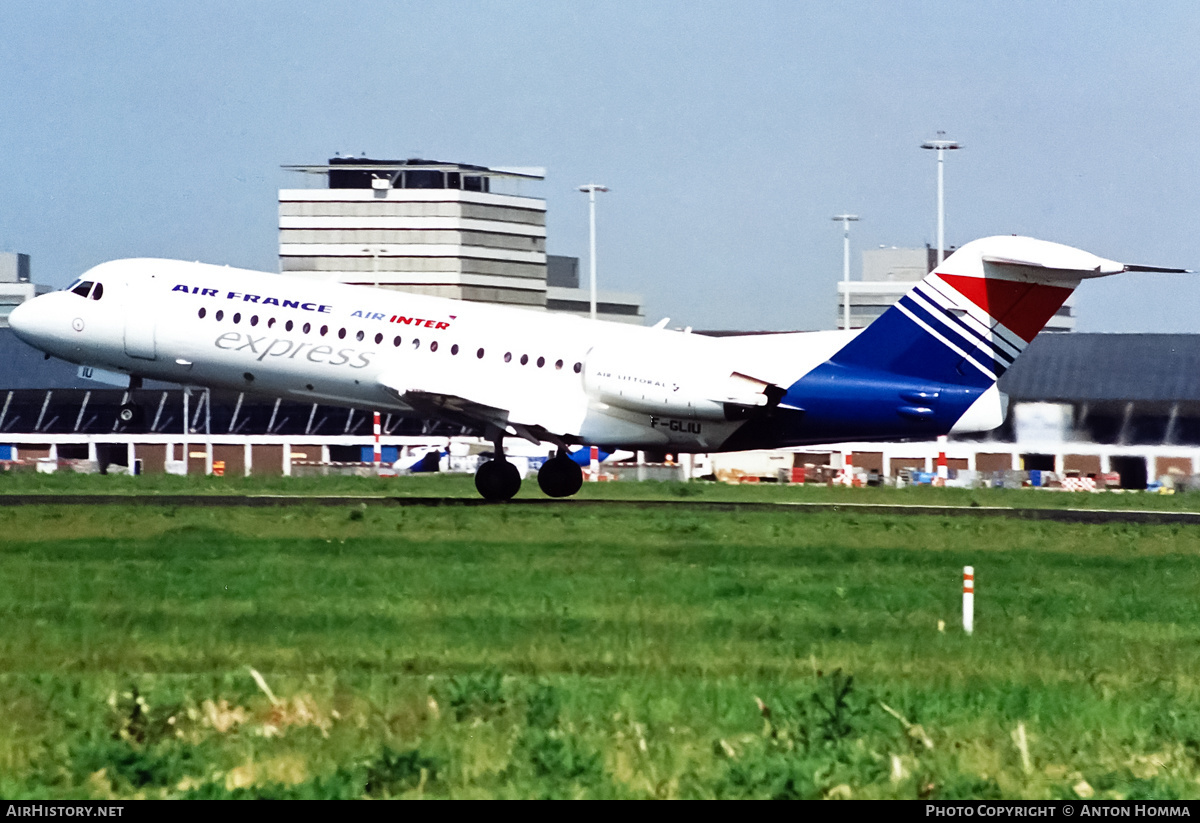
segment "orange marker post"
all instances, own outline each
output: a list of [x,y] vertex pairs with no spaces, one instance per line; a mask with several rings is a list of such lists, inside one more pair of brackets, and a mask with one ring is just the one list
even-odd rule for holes
[[381,446],[380,442],[381,428],[380,413],[376,411],[373,417],[374,448],[373,453],[373,464],[377,467],[381,464],[382,460]]
[[853,486],[854,470],[852,452],[845,452],[843,456],[843,467],[835,477],[834,483],[838,485]]
[[937,438],[939,447],[936,468],[936,478],[935,485],[940,487],[945,486],[948,479],[948,465],[945,450],[945,445],[947,441],[947,437],[943,435]]

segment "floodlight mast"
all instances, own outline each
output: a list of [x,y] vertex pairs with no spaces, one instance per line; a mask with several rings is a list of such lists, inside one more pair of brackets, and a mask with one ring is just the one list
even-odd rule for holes
[[945,132],[938,130],[936,139],[927,141],[921,144],[922,149],[937,150],[937,185],[938,189],[937,198],[938,231],[937,246],[937,265],[940,266],[944,258],[944,152],[950,150],[956,150],[962,147],[960,143],[945,138]]
[[843,319],[843,330],[849,330],[850,326],[850,269],[849,236],[850,222],[857,222],[860,218],[856,215],[846,213],[834,216],[830,219],[837,221],[841,221],[843,225],[843,282],[844,286],[843,297],[844,312]]
[[606,186],[590,183],[578,187],[578,191],[589,193],[590,231],[590,318],[593,320],[597,319],[597,286],[596,263],[596,234],[595,211],[595,195],[597,191],[602,192],[610,191]]

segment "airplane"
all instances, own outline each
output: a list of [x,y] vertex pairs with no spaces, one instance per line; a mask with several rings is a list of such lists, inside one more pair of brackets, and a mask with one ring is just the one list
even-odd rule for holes
[[[481,427],[494,445],[494,458],[478,468],[474,483],[485,500],[508,501],[521,487],[519,471],[503,454],[506,436],[558,447],[538,472],[538,485],[549,497],[570,497],[582,487],[582,467],[569,456],[573,446],[697,453],[777,448],[846,441],[919,439],[994,429],[1005,420],[1007,402],[996,383],[1082,280],[1128,272],[1181,272],[1186,270],[1121,264],[1075,248],[1026,237],[997,235],[963,245],[865,329],[719,337],[617,323],[173,260],[127,259],[98,264],[64,290],[36,297],[13,309],[9,322],[19,338],[55,358],[129,374],[131,390],[151,379],[346,406],[392,410]],[[136,424],[139,410],[133,405],[121,409],[121,420]]]

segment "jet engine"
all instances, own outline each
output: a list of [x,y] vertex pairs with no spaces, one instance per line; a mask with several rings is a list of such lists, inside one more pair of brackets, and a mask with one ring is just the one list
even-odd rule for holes
[[585,361],[583,378],[586,393],[594,400],[627,410],[663,416],[712,420],[732,420],[744,418],[754,410],[776,404],[784,392],[779,387],[739,372],[715,358],[705,357],[693,347],[664,347],[660,350],[643,350],[598,346],[590,351]]

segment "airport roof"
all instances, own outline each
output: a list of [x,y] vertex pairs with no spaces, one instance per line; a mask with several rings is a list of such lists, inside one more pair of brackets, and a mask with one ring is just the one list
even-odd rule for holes
[[540,180],[545,179],[545,169],[540,167],[489,167],[480,165],[412,158],[401,160],[379,160],[371,157],[332,157],[327,164],[288,164],[281,167],[285,170],[311,174],[326,174],[330,172],[383,172],[392,173],[407,170],[462,172],[483,177],[492,177]]
[[1105,334],[1061,333],[1038,336],[1001,380],[999,386],[1014,401],[1137,401],[1148,402],[1200,401],[1200,334]]

